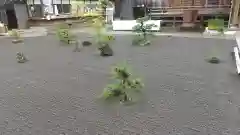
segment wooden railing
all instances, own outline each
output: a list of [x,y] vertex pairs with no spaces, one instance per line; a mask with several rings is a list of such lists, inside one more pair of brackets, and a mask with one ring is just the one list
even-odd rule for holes
[[188,10],[197,10],[199,11],[211,9],[211,10],[214,9],[229,9],[230,11],[231,5],[205,5],[203,6],[186,6],[170,7],[148,7],[150,14],[152,11],[156,11],[154,12],[158,11],[158,13],[162,13],[175,12],[182,12]]

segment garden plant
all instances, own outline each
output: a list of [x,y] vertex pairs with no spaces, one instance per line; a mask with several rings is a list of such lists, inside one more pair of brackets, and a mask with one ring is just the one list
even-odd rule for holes
[[103,36],[102,34],[98,43],[98,48],[100,52],[100,55],[103,56],[111,56],[113,55],[113,51],[109,44],[110,44],[110,42],[114,40],[114,37],[111,35],[107,35],[103,34]]
[[136,34],[132,42],[133,45],[138,45],[143,46],[150,45],[149,36],[154,36],[154,35],[151,29],[154,27],[156,27],[156,25],[152,24],[146,24],[147,20],[148,22],[148,17],[146,16],[147,17],[138,18],[137,21],[138,24],[133,27],[133,32],[137,33]]
[[116,98],[120,100],[121,102],[126,101],[131,101],[132,99],[130,95],[132,92],[136,92],[140,90],[143,86],[143,84],[140,79],[131,79],[131,74],[128,70],[126,66],[117,66],[113,68],[113,76],[116,82],[117,83],[107,85],[107,86],[104,90],[101,96],[101,97],[105,99]]
[[66,44],[70,44],[72,40],[73,41],[74,40],[74,36],[70,33],[70,29],[68,25],[66,24],[61,24],[57,26],[57,32],[56,32],[58,39],[62,42]]
[[[16,44],[21,43],[23,43],[23,39],[21,38],[20,34],[17,30],[13,30],[9,32],[9,34],[12,38],[13,37],[12,43]],[[20,63],[24,63],[28,61],[28,60],[24,54],[22,53],[24,52],[17,52],[16,57],[17,62]]]
[[113,55],[113,51],[111,47],[110,46],[110,42],[116,39],[115,38],[113,35],[111,35],[107,34],[106,31],[105,27],[105,23],[102,17],[101,17],[94,19],[94,21],[93,25],[95,30],[96,36],[95,34],[95,39],[98,47],[97,47],[100,52],[100,55],[103,56],[111,56]]
[[79,43],[76,39],[76,36],[71,33],[70,30],[70,26],[72,26],[68,23],[64,24],[66,23],[62,24],[61,24],[57,26],[57,36],[61,43],[62,41],[65,44],[74,44],[75,46],[73,52],[80,52],[81,50],[80,46],[79,48]]
[[100,13],[105,20],[106,14],[106,10],[107,6],[111,3],[110,2],[109,0],[99,0],[99,4],[98,4],[101,11],[101,13]]
[[224,32],[224,20],[222,19],[215,18],[217,19],[209,19],[208,22],[208,29],[211,30],[215,30],[219,32],[221,34],[225,33]]
[[9,34],[12,38],[13,37],[12,43],[17,44],[18,43],[22,43],[23,41],[20,34],[17,30],[13,30],[9,32]]
[[217,56],[217,51],[216,53],[217,49],[214,48],[212,51],[213,51],[212,54],[212,56],[207,60],[209,63],[216,64],[220,63],[220,60]]
[[[219,32],[220,34],[224,34],[224,21],[225,20],[221,19],[215,18],[217,19],[212,19],[208,20],[208,29],[211,30],[215,30]],[[214,48],[213,51],[214,51],[214,55],[208,59],[208,62],[211,63],[216,64],[220,63],[220,60],[216,55],[217,48]]]
[[28,61],[28,60],[25,55],[21,52],[17,52],[16,57],[18,63],[24,63]]

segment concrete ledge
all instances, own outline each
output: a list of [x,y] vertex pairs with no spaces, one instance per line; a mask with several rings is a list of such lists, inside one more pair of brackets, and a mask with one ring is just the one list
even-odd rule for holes
[[0,33],[0,36],[8,36],[8,33]]
[[239,74],[240,76],[240,62],[239,51],[238,47],[234,47],[234,51],[236,64],[237,74]]
[[228,30],[230,31],[225,31],[224,34],[227,35],[235,35],[236,33],[236,31],[234,31]]
[[197,25],[192,25],[194,26],[180,26],[178,29],[178,31],[183,32],[204,32],[204,30],[201,26]]
[[[138,24],[136,21],[137,20],[114,20],[112,24],[113,26],[113,30],[116,31],[132,31],[134,26]],[[149,20],[145,23],[148,24],[154,24],[157,26],[155,27],[154,27],[150,30],[155,31],[160,31],[161,25],[161,20]]]
[[205,34],[214,35],[212,36],[217,35],[223,34],[222,33],[216,30],[211,30],[207,28],[209,27],[206,27],[204,32]]
[[227,35],[235,35],[236,33],[236,31],[230,30],[225,31],[222,33],[216,30],[209,30],[208,27],[205,28],[205,32],[203,33],[214,36],[217,35],[222,35],[220,34]]
[[236,37],[236,40],[237,44],[239,50],[240,48],[240,37]]

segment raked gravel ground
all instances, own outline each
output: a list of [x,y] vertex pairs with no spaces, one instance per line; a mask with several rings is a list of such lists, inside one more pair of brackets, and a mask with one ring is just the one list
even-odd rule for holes
[[[152,46],[142,47],[135,47],[131,45],[131,36],[119,35],[113,45],[115,54],[113,57],[105,58],[100,57],[96,54],[96,50],[93,46],[84,48],[82,52],[76,53],[72,52],[73,46],[60,46],[54,36],[26,38],[24,45],[19,44],[13,45],[10,39],[4,38],[0,38],[0,135],[240,135],[240,77],[236,75],[234,65],[230,53],[236,42],[231,40],[217,39],[186,38],[161,36],[154,39]],[[117,104],[109,104],[98,100],[97,98],[107,83],[110,82],[110,72],[111,66],[120,63],[126,61],[131,68],[134,74],[140,76],[143,80],[145,84],[140,100],[135,104],[129,106]],[[30,61],[24,64],[17,64],[15,57],[17,51],[23,51]],[[223,61],[218,65],[206,63],[205,59],[215,54]],[[78,39],[82,39],[88,35],[81,34]]]

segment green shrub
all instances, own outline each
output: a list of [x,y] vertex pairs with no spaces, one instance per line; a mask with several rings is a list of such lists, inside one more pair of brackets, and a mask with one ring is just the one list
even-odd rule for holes
[[224,20],[222,19],[212,19],[208,20],[208,29],[211,30],[216,30],[220,32],[223,32],[224,28]]
[[28,60],[25,55],[21,52],[17,52],[16,57],[18,63],[24,63],[28,61]]
[[115,38],[113,35],[111,35],[106,33],[105,22],[103,17],[99,17],[93,20],[94,24],[93,22],[93,27],[95,31],[95,33],[96,33],[94,38],[97,44],[97,47],[100,51],[100,55],[103,56],[111,56],[113,55],[113,51],[110,46],[110,42],[116,39]]
[[16,44],[21,43],[23,42],[23,38],[22,40],[20,33],[16,30],[13,30],[8,32],[9,36],[11,36],[13,38],[12,43]]
[[20,33],[16,30],[11,30],[13,31],[9,31],[8,34],[15,39],[20,39],[21,38]]
[[131,92],[129,91],[133,90],[137,91],[141,89],[143,86],[143,84],[140,79],[131,79],[131,74],[126,67],[127,66],[118,66],[113,68],[113,76],[116,82],[117,83],[107,85],[107,86],[104,90],[101,96],[102,97],[105,99],[114,98],[112,97],[119,98],[120,98],[121,101],[128,101],[132,99],[129,97]]
[[58,25],[56,34],[58,38],[61,42],[63,42],[67,44],[71,44],[70,43],[73,39],[74,41],[74,37],[70,32],[69,26],[66,24],[62,24]]
[[134,38],[132,44],[134,45],[138,45],[142,46],[149,45],[150,43],[149,39],[148,41],[148,36],[153,36],[153,32],[150,30],[154,27],[156,27],[156,25],[152,24],[145,24],[147,20],[148,22],[148,17],[144,17],[142,18],[138,18],[137,21],[138,24],[133,27],[133,33],[134,31],[137,35]]

